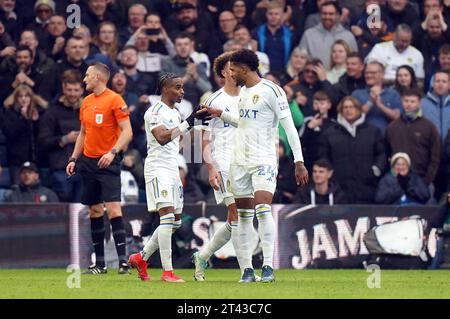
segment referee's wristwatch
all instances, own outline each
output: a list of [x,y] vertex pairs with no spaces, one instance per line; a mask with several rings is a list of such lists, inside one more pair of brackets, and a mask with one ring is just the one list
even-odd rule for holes
[[118,152],[117,149],[113,148],[114,149],[111,149],[110,153],[114,155],[115,156],[116,156]]

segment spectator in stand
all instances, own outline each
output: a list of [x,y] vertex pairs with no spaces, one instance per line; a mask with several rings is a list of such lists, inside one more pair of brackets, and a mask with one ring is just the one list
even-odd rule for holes
[[49,19],[46,36],[46,43],[43,44],[46,54],[50,57],[55,61],[57,61],[63,57],[64,53],[64,49],[66,38],[66,33],[67,29],[65,17],[60,15],[54,15]]
[[361,30],[368,30],[368,25],[367,21],[374,21],[373,18],[369,20],[369,16],[374,10],[368,10],[369,5],[378,5],[380,9],[381,17],[380,15],[381,21],[379,22],[384,22],[386,25],[386,32],[390,33],[394,31],[394,27],[392,22],[387,13],[387,9],[383,2],[386,2],[382,0],[364,0],[364,10],[362,10],[361,14],[356,16],[352,16],[351,22],[350,23],[350,27],[353,33],[353,27],[357,27]]
[[392,88],[396,90],[400,95],[401,97],[405,90],[412,89],[418,89],[418,85],[414,70],[413,68],[408,65],[403,65],[397,68],[397,70],[394,84]]
[[293,84],[299,81],[300,74],[302,73],[306,65],[306,63],[309,58],[308,54],[306,50],[295,47],[292,51],[290,58],[286,66],[285,71],[281,74],[280,79],[281,85],[283,86],[287,84]]
[[399,152],[392,156],[391,161],[391,170],[383,176],[378,186],[375,197],[375,201],[377,204],[396,205],[423,205],[427,203],[431,197],[428,187],[421,178],[410,169],[411,165],[411,159],[407,153]]
[[11,36],[13,41],[16,41],[22,27],[20,21],[18,14],[15,11],[15,1],[7,0],[0,0],[0,21],[3,25],[6,30]]
[[94,62],[101,62],[107,65],[111,69],[113,69],[113,63],[109,57],[101,53],[99,49],[96,45],[92,43],[92,39],[89,28],[84,25],[80,25],[80,27],[74,29],[72,35],[74,37],[78,38],[82,38],[85,43],[85,53],[82,59],[89,65]]
[[438,130],[442,144],[445,141],[447,132],[450,128],[450,96],[449,92],[450,88],[450,76],[447,71],[439,70],[434,75],[432,87],[430,90],[422,100],[421,103],[423,114],[423,116],[432,122]]
[[382,64],[376,61],[371,61],[366,66],[364,73],[365,74],[366,88],[355,90],[352,94],[362,105],[362,110],[367,116],[366,121],[380,128],[383,134],[390,121],[398,119],[401,113],[401,99],[399,94],[393,89],[389,87],[385,87],[383,83],[384,73],[384,68]]
[[[317,5],[318,12],[312,13],[308,15],[305,22],[305,27],[304,25],[305,30],[308,29],[312,28],[318,25],[321,21],[320,10],[323,4],[324,4],[329,1],[327,0],[317,0],[316,3],[316,7]],[[348,23],[349,14],[349,10],[348,9],[344,7],[339,14],[338,20],[337,18],[338,23],[345,25]],[[338,3],[340,6],[341,4],[346,1],[338,1]]]
[[367,57],[367,61],[377,61],[385,66],[385,70],[384,80],[391,85],[395,79],[395,74],[398,67],[402,65],[410,65],[414,70],[420,86],[423,87],[423,80],[425,76],[424,69],[424,59],[422,53],[414,47],[411,44],[413,34],[411,28],[405,24],[399,24],[395,31],[393,40],[388,42],[383,42],[375,45]]
[[430,73],[426,75],[424,90],[426,92],[428,92],[432,86],[432,84],[434,80],[434,73],[439,70],[443,70],[449,72],[450,72],[450,44],[445,44],[439,49],[438,60],[438,61],[433,64],[431,70],[429,70]]
[[349,96],[343,98],[337,107],[338,113],[337,124],[330,127],[324,132],[319,145],[319,157],[326,159],[333,165],[336,179],[346,195],[350,204],[370,204],[374,202],[374,197],[378,181],[385,168],[386,162],[385,147],[381,131],[376,127],[366,121],[361,104],[353,97]]
[[35,31],[39,41],[41,45],[41,48],[45,50],[47,39],[48,33],[47,35],[47,30],[50,19],[55,13],[55,2],[52,0],[38,0],[34,6],[35,17],[34,21],[30,23],[26,28]]
[[153,53],[158,53],[164,55],[175,56],[176,54],[173,43],[163,26],[161,22],[161,17],[156,13],[149,13],[146,18],[146,24],[147,30],[152,30],[146,33],[153,33],[149,35],[149,51]]
[[318,91],[314,94],[313,103],[314,115],[305,119],[305,124],[303,133],[301,137],[301,142],[305,161],[305,165],[309,172],[312,172],[313,165],[320,157],[318,146],[322,135],[329,127],[334,126],[336,122],[329,114],[332,104],[330,97],[323,91]]
[[0,19],[0,63],[2,62],[4,58],[12,56],[14,56],[15,52],[15,44],[10,35],[5,28],[4,24],[3,24]]
[[67,182],[65,168],[67,164],[67,159],[71,156],[80,128],[79,111],[84,91],[83,87],[82,76],[78,71],[69,69],[65,71],[62,77],[62,95],[51,106],[44,114],[39,124],[39,132],[38,141],[46,155],[49,164],[50,172],[50,177],[49,186],[58,196],[61,201],[68,202],[81,202],[82,181],[79,175],[75,175]]
[[116,61],[120,46],[119,40],[119,36],[117,28],[115,24],[111,22],[106,21],[99,24],[95,35],[93,39],[93,43],[100,49],[100,53],[108,57],[112,62],[114,67],[117,68]]
[[125,101],[128,107],[130,114],[130,121],[132,126],[133,132],[133,136],[131,144],[129,147],[131,149],[137,149],[145,155],[146,149],[146,137],[144,125],[144,114],[147,109],[148,104],[139,102],[139,98],[136,94],[131,92],[126,89],[127,85],[127,77],[123,71],[121,70],[112,76],[111,86],[112,90],[121,95]]
[[39,172],[37,166],[33,163],[28,161],[23,163],[19,170],[20,181],[18,185],[13,185],[10,191],[5,196],[5,202],[14,203],[29,203],[40,204],[60,202],[57,195],[51,190],[41,185],[39,179]]
[[300,82],[285,86],[286,93],[289,100],[295,99],[300,107],[302,112],[305,117],[311,116],[314,114],[313,107],[313,96],[315,92],[322,90],[328,93],[333,92],[333,88],[326,78],[326,71],[320,60],[315,59],[307,61],[307,62],[304,70],[300,76]]
[[85,74],[88,67],[87,63],[83,59],[86,51],[85,46],[86,46],[85,41],[81,38],[72,37],[66,41],[65,54],[67,55],[61,60],[57,62],[47,74],[45,74],[45,79],[42,90],[43,97],[52,102],[61,92],[61,76],[67,69],[75,69],[81,74]]
[[138,57],[138,52],[135,46],[125,46],[121,52],[120,57],[120,63],[123,70],[125,74],[127,79],[127,83],[126,90],[138,96],[140,103],[148,103],[148,96],[152,94],[156,91],[156,83],[157,79],[155,74],[150,73],[146,72],[142,72],[137,69]]
[[364,64],[362,58],[355,52],[351,52],[353,53],[348,54],[346,60],[346,72],[340,77],[338,81],[334,86],[334,90],[335,100],[339,101],[345,96],[351,95],[353,91],[365,88],[366,84],[364,73]]
[[[449,92],[450,88],[450,79],[448,71],[439,70],[434,74],[432,87],[425,97],[421,101],[423,116],[432,122],[436,127],[439,133],[441,140],[441,145],[445,145],[446,138],[450,128],[450,96]],[[442,151],[441,164],[438,170],[436,178],[434,182],[435,190],[434,196],[438,199],[445,190],[446,192],[447,174],[447,159]]]
[[120,39],[119,40],[120,44],[125,44],[136,31],[145,24],[145,19],[148,13],[148,12],[145,6],[139,3],[137,3],[130,6],[128,10],[128,23],[120,29],[119,34]]
[[[256,54],[259,60],[260,65],[259,70],[263,77],[270,69],[270,63],[269,58],[266,53],[257,50],[258,46],[256,40],[252,39],[249,29],[244,25],[237,25],[233,33],[233,40],[241,45],[241,48],[245,48],[253,50]],[[230,50],[225,48],[226,45],[230,45],[230,39],[224,46],[224,51]],[[233,50],[238,49],[237,48],[229,49]]]
[[[39,44],[37,36],[34,30],[25,30],[21,33],[20,38],[19,45],[23,45],[28,47],[32,50],[34,63],[33,64],[35,68],[45,74],[53,67],[54,61],[49,57],[46,54],[43,50],[39,48]],[[8,58],[4,62],[8,63]],[[5,67],[9,68],[10,66]]]
[[267,54],[270,62],[270,71],[277,72],[282,72],[288,62],[292,46],[292,32],[284,23],[283,17],[284,13],[283,8],[279,3],[275,2],[268,6],[266,13],[267,22],[256,28],[252,35],[252,36],[258,43],[258,50]]
[[[367,14],[366,16],[366,20],[361,21],[356,25],[351,25],[351,31],[354,35],[356,39],[358,45],[358,49],[361,57],[365,58],[370,52],[376,44],[393,40],[393,32],[390,31],[389,20],[382,10],[379,23],[367,23]],[[366,2],[374,2],[370,0]]]
[[227,41],[233,38],[233,34],[238,22],[236,18],[232,12],[225,10],[227,11],[222,11],[219,15],[219,38],[222,45]]
[[426,80],[425,78],[426,90],[429,86],[427,83],[431,74],[439,68],[437,66],[439,61],[440,48],[450,41],[450,31],[440,11],[430,10],[425,21],[422,23],[422,27],[426,32],[425,36],[421,33],[419,38],[415,40],[417,49],[419,49],[423,55],[424,59],[428,63],[425,63],[425,70]]
[[191,36],[187,33],[180,33],[175,39],[175,48],[177,55],[172,58],[168,57],[163,59],[162,73],[173,73],[182,77],[184,83],[185,97],[188,101],[194,105],[198,104],[202,95],[213,88],[208,80],[205,67],[203,64],[195,64],[190,55],[194,47],[194,42]]
[[294,173],[295,171],[295,166],[292,157],[286,155],[285,150],[285,145],[286,145],[283,141],[279,140],[278,143],[278,160],[279,162],[277,180],[277,185],[276,190],[273,197],[273,203],[286,204],[292,203],[295,194],[297,190],[297,186]]
[[20,166],[26,161],[41,162],[41,154],[37,140],[39,125],[44,110],[48,107],[48,103],[39,96],[34,94],[33,90],[25,84],[20,84],[15,89],[13,93],[5,100],[4,105],[5,109],[2,115],[2,130],[7,139],[7,160],[11,177],[12,184],[19,184],[19,174]]
[[312,170],[312,180],[306,187],[298,188],[296,195],[293,202],[296,203],[318,205],[328,205],[332,206],[336,204],[346,204],[347,200],[345,194],[337,182],[332,179],[333,173],[333,168],[330,162],[325,159],[318,159],[314,164]]
[[344,28],[341,24],[337,22],[341,10],[337,3],[330,1],[326,1],[320,8],[320,18],[321,22],[316,26],[305,31],[298,47],[307,49],[309,55],[319,58],[327,69],[330,65],[330,57],[331,47],[336,40],[341,39],[345,41],[349,46],[352,52],[359,52],[355,38],[352,33]]
[[221,53],[221,47],[220,42],[216,34],[214,25],[209,15],[199,10],[197,1],[180,1],[179,5],[176,6],[176,11],[174,19],[167,19],[165,26],[171,38],[175,40],[178,34],[183,33],[189,33],[195,41],[195,51],[206,53],[211,61]]
[[120,25],[120,16],[121,12],[114,7],[121,5],[118,1],[100,0],[87,0],[87,7],[81,13],[81,23],[87,26],[90,30],[91,34],[94,34],[98,26],[103,22],[108,21],[115,25]]
[[161,72],[161,56],[164,55],[175,56],[175,51],[173,42],[171,41],[161,23],[160,16],[156,13],[149,13],[146,18],[146,22],[144,26],[140,27],[131,37],[127,43],[127,45],[135,45],[139,52],[138,67],[137,65],[138,70],[146,72]]
[[400,118],[390,123],[386,131],[386,138],[388,149],[387,155],[390,156],[399,152],[404,152],[410,155],[412,160],[410,164],[412,170],[422,178],[427,185],[430,185],[435,179],[439,166],[441,153],[440,148],[440,139],[439,134],[434,124],[422,116],[421,105],[421,94],[419,90],[415,89],[408,89],[403,92],[402,101],[404,112]]
[[446,192],[450,192],[450,135],[448,130],[443,146],[443,154],[441,162],[441,167],[445,180],[445,187],[444,191]]
[[347,43],[343,40],[336,40],[334,44],[332,45],[331,50],[331,55],[330,59],[331,63],[330,68],[327,72],[327,80],[332,84],[336,84],[341,76],[346,73],[346,61],[347,57],[351,52],[350,48]]
[[420,24],[420,18],[417,9],[413,6],[413,1],[403,0],[387,0],[387,12],[388,16],[393,23],[393,27],[396,28],[400,25],[403,24],[409,25],[414,32],[414,33],[419,32]]
[[251,20],[247,2],[244,0],[234,0],[232,3],[231,7],[231,11],[232,11],[237,20],[238,24],[242,24],[246,26],[248,28],[253,28],[253,24]]
[[33,57],[31,49],[25,46],[19,46],[16,51],[15,56],[15,64],[9,69],[4,72],[0,77],[0,101],[4,101],[5,98],[10,95],[15,88],[21,84],[25,84],[32,88],[37,92],[40,92],[44,78],[43,74],[33,66]]

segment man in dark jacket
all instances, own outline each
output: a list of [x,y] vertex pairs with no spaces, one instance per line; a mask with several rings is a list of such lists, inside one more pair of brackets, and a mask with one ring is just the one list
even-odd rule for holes
[[5,202],[24,203],[40,203],[59,202],[58,198],[54,192],[47,188],[42,186],[39,181],[39,173],[37,168],[35,164],[31,162],[24,162],[20,169],[20,184],[13,187],[5,196]]
[[44,79],[42,72],[37,69],[33,66],[33,57],[32,50],[25,46],[19,46],[15,53],[15,64],[13,65],[0,76],[0,102],[7,98],[19,84],[26,84],[30,86],[38,95]]
[[85,48],[86,44],[82,38],[71,37],[66,43],[65,52],[67,57],[57,62],[52,68],[45,76],[44,84],[42,90],[42,95],[50,102],[60,94],[61,90],[61,77],[64,72],[69,69],[73,69],[77,70],[81,74],[85,74],[87,70],[88,66],[86,62],[83,59],[85,52]]
[[[294,97],[301,108],[302,113],[305,117],[314,115],[313,104],[313,99],[314,93],[320,90],[324,91],[331,96],[334,91],[334,89],[331,84],[326,78],[326,71],[320,60],[314,59],[307,62],[302,75],[300,76],[299,83],[293,85],[292,89]],[[338,101],[332,100],[333,104],[334,104]]]
[[349,203],[354,204],[369,204],[374,202],[374,196],[378,180],[385,168],[386,164],[385,148],[381,131],[376,127],[366,122],[365,116],[362,112],[362,105],[353,97],[345,97],[338,106],[338,115],[337,124],[327,129],[324,133],[319,146],[319,151],[320,157],[328,160],[333,164],[335,177],[348,197]]
[[358,89],[362,89],[366,87],[365,77],[363,72],[364,70],[364,64],[361,58],[357,53],[353,52],[348,55],[346,59],[346,73],[340,77],[338,83],[334,87],[336,96],[335,97],[336,100],[339,101],[345,96],[351,95],[352,92]]
[[405,91],[402,96],[402,101],[404,112],[400,118],[390,123],[386,131],[386,138],[388,149],[387,155],[392,155],[398,152],[404,152],[410,155],[412,163],[412,170],[420,176],[424,181],[428,185],[434,181],[439,167],[440,159],[440,136],[434,124],[430,121],[422,116],[420,105],[421,93],[417,90],[411,89]]
[[44,115],[40,123],[38,141],[48,158],[49,166],[51,170],[50,188],[57,193],[61,200],[67,202],[79,202],[81,199],[81,181],[78,175],[73,176],[68,183],[66,177],[65,168],[67,164],[67,160],[71,155],[80,129],[79,110],[81,101],[83,94],[83,89],[81,75],[75,70],[66,70],[63,75],[62,89],[63,93],[61,97],[53,104]]
[[314,163],[312,172],[312,182],[306,187],[299,188],[297,193],[294,199],[294,203],[311,204],[315,205],[320,204],[326,205],[345,204],[347,201],[345,194],[340,187],[338,183],[331,179],[333,174],[333,169],[331,163],[325,159],[320,159]]

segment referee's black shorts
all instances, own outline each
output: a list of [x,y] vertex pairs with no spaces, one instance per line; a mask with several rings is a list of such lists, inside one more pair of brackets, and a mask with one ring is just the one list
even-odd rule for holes
[[83,191],[81,200],[82,204],[90,206],[102,203],[117,202],[121,202],[121,179],[120,177],[121,169],[120,165],[121,161],[121,154],[118,154],[107,168],[100,169],[97,165],[100,158],[91,158],[81,155],[76,165],[77,173],[80,173],[83,183]]

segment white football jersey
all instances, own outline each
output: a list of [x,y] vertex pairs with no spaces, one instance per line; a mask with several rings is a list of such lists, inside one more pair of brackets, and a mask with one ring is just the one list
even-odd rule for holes
[[240,92],[238,105],[239,117],[239,121],[235,139],[235,150],[232,162],[235,165],[255,166],[262,165],[272,165],[276,166],[278,163],[277,159],[278,127],[279,120],[288,116],[292,116],[289,107],[286,95],[282,88],[270,81],[262,78],[259,83],[250,88],[242,87]]
[[159,100],[155,105],[150,107],[145,113],[144,118],[147,141],[147,156],[145,160],[144,175],[147,178],[152,178],[158,175],[167,174],[174,177],[179,176],[178,163],[177,157],[179,152],[179,143],[180,137],[175,138],[164,146],[160,145],[154,136],[151,131],[156,127],[163,125],[168,129],[176,128],[181,122],[180,112],[175,108],[171,108]]
[[[216,169],[223,172],[228,172],[231,162],[231,158],[234,148],[234,139],[236,130],[237,129],[230,124],[225,122],[220,118],[213,118],[205,129],[210,131],[212,136],[211,149],[211,155]],[[231,96],[222,88],[211,95],[205,102],[206,105],[213,108],[223,110],[223,112],[229,112],[233,114],[237,117],[238,113],[238,106],[239,96]]]

